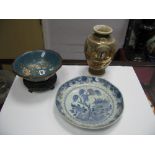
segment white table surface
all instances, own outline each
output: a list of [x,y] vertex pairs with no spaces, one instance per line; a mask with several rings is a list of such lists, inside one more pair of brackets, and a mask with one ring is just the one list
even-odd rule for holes
[[55,103],[55,99],[58,88],[65,82],[75,77],[83,75],[89,75],[87,66],[64,66],[57,72],[58,78],[55,87],[55,89],[40,93],[30,93],[24,85],[22,79],[17,76],[11,88],[8,96],[0,113],[0,134],[58,134],[56,135],[63,134],[155,134],[155,117],[153,113],[149,103],[142,88],[134,71],[132,67],[110,66],[106,69],[106,73],[101,77],[109,81],[117,87],[122,93],[124,100],[124,111],[121,118],[117,123],[110,127],[105,129],[99,130],[91,130],[81,129],[71,125],[62,118],[57,109]]

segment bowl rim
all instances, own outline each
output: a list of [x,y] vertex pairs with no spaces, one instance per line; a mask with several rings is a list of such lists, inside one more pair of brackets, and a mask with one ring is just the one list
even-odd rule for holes
[[[46,80],[55,74],[58,69],[62,66],[62,58],[60,54],[55,51],[48,49],[36,49],[38,50],[33,50],[25,52],[22,54],[16,57],[12,64],[12,69],[15,74],[29,81],[35,82],[44,81],[46,78]],[[55,54],[59,57],[60,61],[60,63],[56,69],[54,69],[52,74],[50,73],[46,75],[38,76],[34,76],[36,77],[32,76],[24,76],[18,72],[15,68],[15,65],[18,59],[19,59],[25,55],[30,54],[28,53],[40,52],[42,51],[43,52],[50,52]]]

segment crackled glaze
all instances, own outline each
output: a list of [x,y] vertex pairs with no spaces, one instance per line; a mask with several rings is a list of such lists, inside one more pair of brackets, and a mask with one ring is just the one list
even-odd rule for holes
[[87,37],[85,43],[84,47],[84,51],[88,65],[89,65],[89,72],[94,75],[99,75],[104,74],[106,68],[112,61],[116,51],[116,43],[115,39],[111,34],[113,30],[112,29],[112,28],[106,25],[96,25],[93,27],[94,31],[94,32]]

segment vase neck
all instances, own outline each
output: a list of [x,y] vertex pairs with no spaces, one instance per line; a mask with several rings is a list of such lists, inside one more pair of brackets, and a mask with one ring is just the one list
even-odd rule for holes
[[94,31],[94,36],[98,38],[110,38],[110,34],[105,34],[107,35],[103,34],[99,34],[95,32]]
[[112,32],[114,30],[110,27],[106,25],[96,25],[93,27],[94,33],[95,33],[99,35],[99,36],[103,35],[101,36],[109,36]]

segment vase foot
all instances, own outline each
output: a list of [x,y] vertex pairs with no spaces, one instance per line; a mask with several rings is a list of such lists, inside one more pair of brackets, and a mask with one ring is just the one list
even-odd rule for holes
[[95,70],[91,68],[89,68],[89,72],[94,75],[101,75],[105,73],[105,69],[97,70]]

